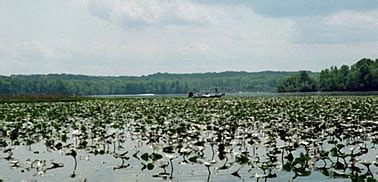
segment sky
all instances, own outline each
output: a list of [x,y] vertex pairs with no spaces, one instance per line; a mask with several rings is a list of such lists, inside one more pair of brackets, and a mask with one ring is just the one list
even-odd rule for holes
[[239,71],[253,72],[270,70],[279,71],[310,70],[316,71],[333,66],[350,65],[365,57],[374,59],[378,57],[378,0],[252,0],[77,0],[0,0],[0,75],[62,73],[96,75],[145,75],[161,72],[177,73]]

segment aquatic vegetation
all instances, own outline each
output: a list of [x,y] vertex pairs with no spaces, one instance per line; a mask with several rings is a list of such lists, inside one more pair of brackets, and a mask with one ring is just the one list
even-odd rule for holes
[[[75,102],[25,103],[0,103],[0,164],[8,163],[9,168],[27,173],[33,169],[37,171],[36,175],[41,176],[73,165],[73,171],[70,177],[75,178],[81,175],[81,163],[97,156],[109,156],[108,160],[114,160],[113,171],[127,171],[136,169],[156,179],[169,179],[181,177],[187,167],[191,170],[186,174],[199,173],[203,176],[202,180],[209,180],[221,173],[226,173],[233,179],[262,179],[279,178],[283,174],[289,174],[291,179],[311,177],[313,173],[320,173],[329,179],[348,178],[352,180],[374,180],[377,176],[378,163],[376,158],[378,131],[378,96],[346,96],[342,97],[320,96],[306,97],[242,97],[215,99],[157,98],[140,98],[83,100]],[[24,145],[37,159],[21,160],[13,153]],[[56,153],[67,157],[66,161],[54,162],[42,158],[45,152]],[[46,148],[37,147],[42,145]]]

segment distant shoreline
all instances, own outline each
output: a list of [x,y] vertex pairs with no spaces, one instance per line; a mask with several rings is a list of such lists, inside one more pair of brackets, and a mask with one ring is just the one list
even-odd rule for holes
[[[378,91],[348,91],[342,92],[344,91],[330,92],[324,92],[318,91],[320,92],[285,92],[281,93],[277,92],[250,92],[230,93],[226,93],[226,97],[235,97],[262,96],[319,96],[346,96],[350,95],[353,96],[374,95],[378,95]],[[131,97],[187,97],[187,94],[152,94],[154,95],[146,94],[121,94],[119,95],[89,95],[86,97],[97,98],[119,98],[126,97],[124,98]]]

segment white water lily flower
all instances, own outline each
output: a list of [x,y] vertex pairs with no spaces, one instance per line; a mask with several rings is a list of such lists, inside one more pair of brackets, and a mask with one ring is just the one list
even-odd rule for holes
[[231,154],[234,156],[236,156],[240,154],[240,152],[236,151],[235,151]]
[[31,159],[29,157],[25,162],[25,164],[30,165],[32,164]]
[[46,166],[46,160],[35,160],[32,162],[32,166],[38,169],[44,167],[42,166]]
[[9,163],[13,166],[18,166],[19,162],[18,160],[14,159],[15,160],[10,160]]
[[284,169],[283,168],[283,165],[280,163],[278,163],[275,168],[275,169],[280,170]]
[[181,148],[180,151],[182,153],[188,153],[192,151],[193,150],[191,150],[187,148]]
[[173,159],[177,157],[177,155],[171,154],[165,154],[165,157],[169,159],[169,160]]
[[208,167],[209,166],[211,166],[211,162],[207,161],[203,159],[198,159],[198,162],[201,164],[203,164]]
[[204,147],[202,146],[197,146],[198,151],[203,151],[204,149]]
[[85,156],[80,156],[79,158],[80,160],[84,160],[89,161],[89,155]]
[[76,136],[79,135],[80,135],[80,131],[76,129],[72,131],[72,135]]
[[37,173],[38,176],[45,176],[46,172],[45,170],[38,170]]
[[349,146],[351,147],[346,147],[346,149],[350,151],[354,151],[356,148],[356,146]]
[[173,139],[177,139],[178,138],[178,134],[176,133],[170,137]]
[[231,140],[233,138],[229,136],[228,136],[224,138],[227,140]]
[[255,173],[254,177],[256,178],[260,178],[265,177],[265,176],[266,175],[262,174]]
[[309,145],[309,142],[305,141],[300,141],[302,142],[298,143],[306,146]]
[[364,161],[361,161],[361,165],[362,164],[366,166],[369,166],[373,163],[371,162],[366,160],[362,160]]

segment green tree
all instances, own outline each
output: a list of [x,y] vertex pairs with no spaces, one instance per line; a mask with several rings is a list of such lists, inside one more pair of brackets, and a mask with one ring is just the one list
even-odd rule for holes
[[315,91],[317,90],[316,85],[316,81],[312,78],[310,76],[308,71],[299,71],[297,74],[289,76],[289,77],[285,79],[280,81],[277,88],[278,92],[308,92]]

